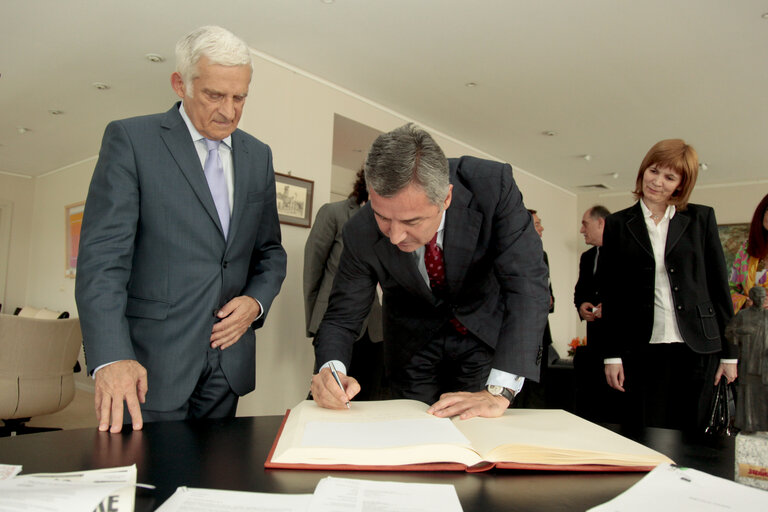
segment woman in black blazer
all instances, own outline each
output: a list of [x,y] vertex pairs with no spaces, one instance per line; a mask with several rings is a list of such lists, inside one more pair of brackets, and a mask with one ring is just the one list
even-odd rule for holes
[[729,382],[736,378],[736,350],[725,341],[724,330],[733,314],[723,251],[719,241],[714,211],[710,207],[687,203],[698,174],[698,159],[695,150],[680,139],[662,140],[651,148],[639,168],[634,193],[638,201],[635,205],[609,216],[605,225],[600,269],[603,295],[603,315],[605,336],[601,344],[607,382],[611,387],[625,393],[624,421],[635,425],[685,429],[702,427],[715,384],[724,374]]

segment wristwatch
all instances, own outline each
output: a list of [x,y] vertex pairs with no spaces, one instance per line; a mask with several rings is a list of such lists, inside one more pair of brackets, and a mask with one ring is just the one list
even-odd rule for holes
[[486,389],[491,395],[496,396],[501,396],[507,399],[511,405],[515,397],[516,393],[512,390],[508,388],[502,386],[496,385],[487,385]]

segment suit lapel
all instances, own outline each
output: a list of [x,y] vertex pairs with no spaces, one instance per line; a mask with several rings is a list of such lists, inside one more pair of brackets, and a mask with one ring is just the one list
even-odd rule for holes
[[228,246],[235,237],[230,235],[236,233],[242,218],[247,198],[247,192],[250,188],[249,180],[251,175],[246,169],[248,158],[248,149],[244,138],[239,130],[235,130],[232,135],[232,151],[234,180],[233,178],[234,188],[232,214],[227,242]]
[[180,171],[185,177],[211,219],[218,226],[220,233],[222,230],[217,211],[193,142],[186,125],[178,111],[178,102],[166,114],[161,123],[163,130],[161,136],[170,153],[176,162]]
[[670,254],[683,235],[690,223],[690,217],[684,212],[676,211],[675,215],[670,219],[665,250],[665,256]]
[[413,254],[401,251],[384,236],[380,236],[378,240],[374,245],[374,250],[377,253],[382,264],[387,270],[392,278],[411,294],[423,297],[425,300],[435,301],[435,298],[419,271]]
[[449,291],[456,291],[461,287],[475,252],[482,222],[482,215],[478,212],[467,207],[472,197],[471,193],[455,180],[451,205],[446,211],[446,219],[443,240],[443,251],[447,282]]
[[629,232],[641,247],[652,257],[654,257],[654,255],[648,232],[639,202],[630,209],[628,217],[625,224]]

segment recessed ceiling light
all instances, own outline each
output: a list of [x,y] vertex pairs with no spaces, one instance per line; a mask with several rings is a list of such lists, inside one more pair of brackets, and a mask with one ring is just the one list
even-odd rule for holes
[[321,0],[323,4],[324,3],[326,4],[330,4],[334,3],[335,0]]
[[542,132],[543,135],[551,137],[556,135],[556,132],[551,130],[546,130]]
[[477,86],[477,83],[473,82],[469,82],[464,85],[467,87],[472,88]]
[[17,128],[17,132],[20,134],[24,134],[30,132],[31,130],[25,127],[21,127],[21,126]]
[[110,89],[110,86],[108,84],[101,82],[95,82],[91,85],[98,90],[106,90]]
[[584,160],[588,162],[591,161],[592,157],[592,155],[590,154],[585,154],[581,156]]
[[768,19],[768,12],[764,13],[760,16],[764,19]]
[[699,163],[698,167],[700,171],[706,171],[708,168],[708,164],[703,162],[701,163]]
[[56,109],[50,109],[52,110],[48,110],[49,114],[56,116],[61,115],[65,114],[64,113],[62,110]]
[[149,53],[145,55],[145,58],[151,62],[156,63],[160,63],[165,61],[165,58],[161,55],[153,53]]

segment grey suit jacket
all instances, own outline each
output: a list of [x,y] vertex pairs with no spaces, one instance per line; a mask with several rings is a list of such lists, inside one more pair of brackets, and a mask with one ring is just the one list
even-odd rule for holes
[[[361,208],[353,197],[345,200],[326,204],[319,209],[305,245],[303,283],[306,329],[307,337],[314,337],[327,308],[329,298],[343,248],[342,229],[345,223]],[[367,330],[371,341],[378,342],[383,341],[381,306],[377,297],[373,302],[369,316],[363,326],[360,336]]]
[[337,358],[348,366],[353,342],[367,314],[375,292],[376,283],[381,283],[383,292],[384,336],[386,364],[390,366],[405,362],[454,316],[476,336],[495,351],[492,368],[538,380],[541,342],[549,305],[547,274],[542,255],[542,244],[516,185],[509,165],[470,157],[449,160],[453,187],[453,201],[446,211],[444,246],[447,291],[444,298],[435,297],[420,274],[413,254],[402,252],[379,231],[370,206],[366,205],[345,225],[343,233],[344,247],[328,308],[316,338],[316,359],[320,363]]
[[[229,234],[226,240],[190,134],[175,104],[167,113],[114,121],[107,126],[87,197],[81,234],[75,291],[89,371],[114,360],[135,359],[147,369],[149,384],[146,408],[152,410],[170,410],[178,408],[190,397],[203,366],[214,321],[214,312],[235,296],[247,295],[259,300],[265,312],[253,326],[260,328],[285,276],[286,256],[282,246],[275,201],[275,182],[270,148],[239,129],[232,134],[234,173],[234,202]],[[221,366],[233,391],[241,395],[253,390],[255,382],[255,333],[249,328],[237,343],[221,352]]]

